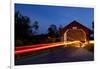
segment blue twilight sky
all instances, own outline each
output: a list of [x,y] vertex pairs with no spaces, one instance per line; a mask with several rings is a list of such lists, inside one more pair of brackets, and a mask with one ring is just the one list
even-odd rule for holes
[[30,17],[31,23],[35,22],[33,21],[38,21],[39,23],[39,32],[37,33],[46,33],[48,28],[51,24],[55,24],[58,28],[60,25],[64,26],[68,24],[74,20],[78,21],[79,22],[87,27],[91,29],[92,23],[94,20],[94,9],[92,8],[76,7],[69,7],[65,6],[67,7],[59,6],[55,6],[39,5],[23,4],[15,4],[15,11],[19,11],[22,15]]

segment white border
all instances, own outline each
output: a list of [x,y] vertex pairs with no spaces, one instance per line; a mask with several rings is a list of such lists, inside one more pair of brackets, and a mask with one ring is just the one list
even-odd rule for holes
[[10,13],[11,17],[10,21],[11,19],[11,27],[10,28],[11,32],[10,36],[11,40],[11,46],[10,53],[11,51],[10,61],[10,65],[11,69],[14,69],[14,2],[13,1],[9,2],[11,3],[11,9],[10,7],[11,12]]
[[36,4],[49,5],[53,5],[66,6],[72,6],[85,7],[94,7],[95,5],[95,1],[93,0],[15,0],[15,3],[19,3],[32,4]]
[[15,3],[19,3],[26,4],[37,4],[46,5],[50,5],[63,6],[68,6],[81,7],[91,7],[91,8],[95,6],[95,1],[93,0],[89,1],[91,0],[15,0],[14,4]]
[[5,1],[7,0],[0,0],[0,69],[8,69],[10,66],[10,0]]
[[79,68],[84,69],[81,67],[85,67],[85,69],[87,69],[87,67],[90,67],[92,69],[91,66],[92,65],[93,65],[97,62],[80,62],[66,63],[51,64],[47,64],[35,65],[28,65],[14,66],[14,42],[13,44],[14,40],[14,32],[13,34],[14,30],[14,16],[13,18],[14,14],[14,3],[29,4],[34,4],[49,5],[63,6],[67,6],[82,7],[89,7],[94,8],[95,6],[95,2],[92,0],[93,1],[89,0],[88,1],[86,0],[14,0],[16,1],[12,1],[11,4],[11,33],[12,31],[11,36],[11,68],[13,69],[17,68],[15,69],[34,69],[32,68],[37,69],[42,69],[40,68],[49,69],[55,68],[54,69],[56,68],[58,69],[62,69],[65,68],[63,69],[69,68],[67,69],[72,69],[73,66],[73,69],[76,68],[81,69]]

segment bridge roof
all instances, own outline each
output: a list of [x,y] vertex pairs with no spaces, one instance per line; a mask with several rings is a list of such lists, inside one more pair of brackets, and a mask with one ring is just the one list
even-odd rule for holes
[[68,29],[72,29],[72,27],[77,27],[77,29],[83,29],[86,33],[87,34],[94,32],[93,31],[80,23],[74,20],[75,21],[73,21],[64,27],[61,31],[62,34],[65,33],[66,30]]

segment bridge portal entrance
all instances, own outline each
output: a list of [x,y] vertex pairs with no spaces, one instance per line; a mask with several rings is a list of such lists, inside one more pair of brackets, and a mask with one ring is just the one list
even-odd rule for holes
[[67,47],[66,42],[78,41],[80,42],[76,44],[80,46],[84,44],[81,43],[85,43],[87,36],[86,38],[86,34],[84,30],[82,29],[72,28],[74,29],[67,29],[65,33],[64,34],[64,39],[65,47],[66,45]]

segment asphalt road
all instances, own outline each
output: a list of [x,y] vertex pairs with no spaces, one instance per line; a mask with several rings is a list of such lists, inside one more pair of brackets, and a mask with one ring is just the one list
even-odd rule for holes
[[63,47],[56,47],[55,49],[51,49],[50,51],[39,54],[35,55],[37,56],[32,56],[19,60],[15,60],[15,65],[22,65],[35,64],[39,64],[54,63],[66,62],[70,62],[85,61],[90,61],[94,60],[94,56],[93,52],[91,52],[83,48],[78,48],[72,47],[74,48],[70,47],[72,48],[65,47],[61,46]]
[[79,41],[75,41],[71,42],[65,42],[67,43],[63,42],[59,42],[51,43],[43,44],[39,44],[28,46],[21,46],[15,47],[15,54],[22,54],[30,52],[37,51],[50,48],[57,47],[61,46],[66,44],[66,45],[75,43],[79,44],[81,42]]

